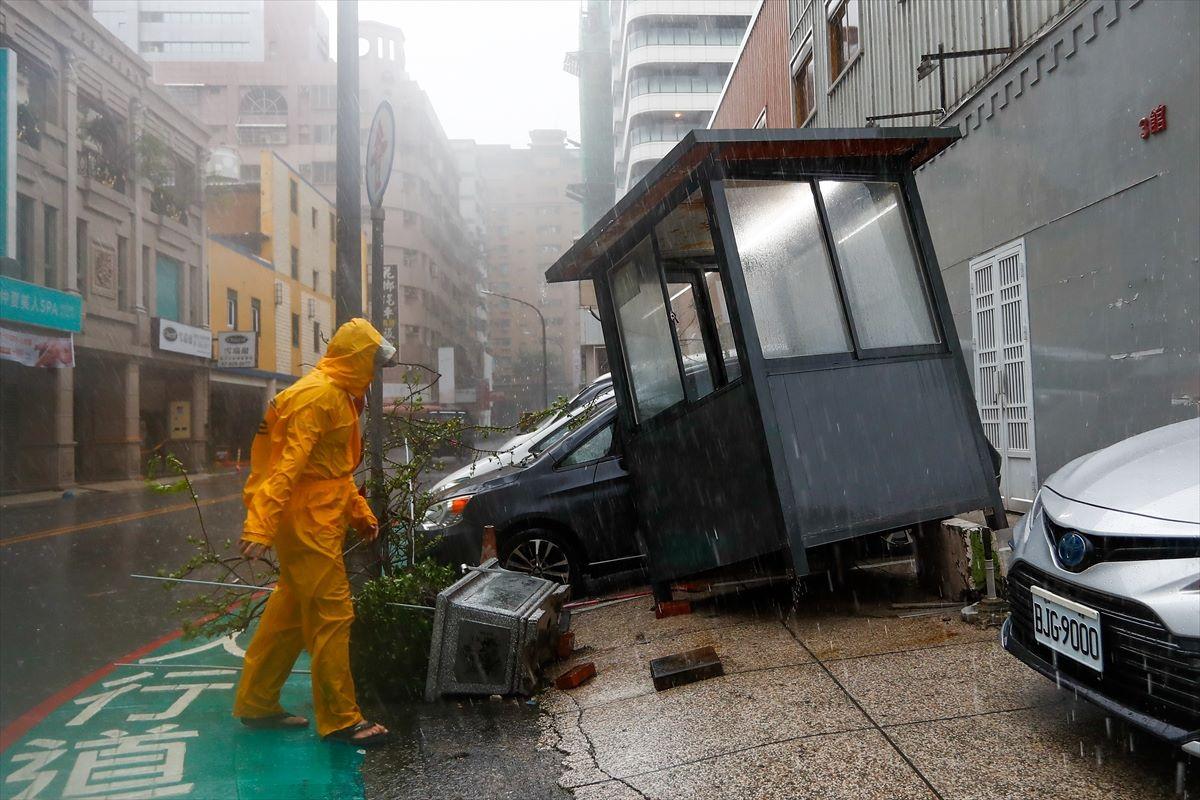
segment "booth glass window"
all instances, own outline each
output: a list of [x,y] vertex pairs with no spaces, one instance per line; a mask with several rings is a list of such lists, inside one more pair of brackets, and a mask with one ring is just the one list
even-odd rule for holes
[[665,300],[651,240],[647,237],[610,274],[611,290],[634,402],[635,415],[638,422],[644,421],[682,400],[684,396]]
[[730,218],[764,358],[782,358],[852,352],[852,344],[830,260],[822,236],[821,225],[811,184],[805,181],[731,180],[725,182]]
[[674,325],[683,365],[685,392],[689,400],[697,400],[710,394],[715,387],[702,325],[703,310],[697,297],[696,285],[689,274],[667,273],[667,287],[671,320]]
[[929,299],[899,186],[889,182],[821,180],[820,189],[827,213],[831,236],[860,347],[865,350],[938,344],[939,338],[932,317]]
[[705,280],[712,316],[715,326],[721,356],[724,360],[726,379],[729,383],[740,377],[740,366],[731,318],[724,288],[724,282],[720,274],[715,268],[704,273]]

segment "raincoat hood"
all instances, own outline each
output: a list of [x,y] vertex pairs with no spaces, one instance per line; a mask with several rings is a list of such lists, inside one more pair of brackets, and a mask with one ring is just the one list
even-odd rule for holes
[[341,326],[334,334],[322,359],[318,362],[316,369],[328,376],[334,384],[357,397],[363,395],[374,377],[374,361],[376,353],[383,341],[381,334],[365,319],[354,318]]

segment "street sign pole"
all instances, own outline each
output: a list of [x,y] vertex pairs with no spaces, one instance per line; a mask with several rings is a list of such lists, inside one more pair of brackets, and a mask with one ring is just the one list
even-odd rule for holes
[[[382,367],[377,365],[375,376],[370,387],[368,429],[369,433],[370,463],[371,476],[374,487],[371,499],[374,513],[380,522],[381,529],[377,547],[383,572],[386,576],[390,570],[385,534],[382,528],[385,524],[386,494],[383,489],[384,472],[383,463],[383,421],[382,408],[383,402]],[[384,211],[381,206],[372,205],[370,213],[372,226],[370,294],[371,322],[378,331],[383,331],[383,271]],[[393,346],[398,346],[398,342],[392,342]]]
[[[368,136],[365,170],[365,183],[369,202],[372,227],[370,288],[370,318],[377,331],[384,332],[384,212],[382,202],[390,177],[394,155],[395,135],[395,120],[390,104],[383,100],[377,110]],[[370,390],[369,401],[368,435],[372,487],[371,502],[373,510],[382,527],[377,542],[377,552],[383,574],[388,574],[391,568],[387,546],[386,495],[383,484],[385,476],[383,465],[383,406],[382,366],[377,366]],[[394,346],[399,347],[398,342],[390,342]],[[395,292],[394,285],[388,290]]]

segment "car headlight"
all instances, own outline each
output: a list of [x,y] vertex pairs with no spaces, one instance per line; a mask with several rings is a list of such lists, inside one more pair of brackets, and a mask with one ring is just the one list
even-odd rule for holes
[[420,526],[422,530],[431,531],[445,529],[458,523],[461,519],[464,511],[473,495],[461,495],[432,504],[425,513]]
[[1028,515],[1014,528],[1012,546],[1014,554],[1023,547],[1028,539],[1031,530],[1040,530],[1042,526],[1044,510],[1041,495],[1039,491]]

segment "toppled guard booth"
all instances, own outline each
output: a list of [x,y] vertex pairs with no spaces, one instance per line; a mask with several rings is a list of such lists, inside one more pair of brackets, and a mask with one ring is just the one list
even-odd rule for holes
[[955,140],[956,132],[934,128],[693,131],[545,273],[548,281],[592,280],[619,405],[625,457],[634,481],[642,542],[660,600],[669,580],[789,550],[796,576],[807,574],[809,548],[942,518],[971,509],[985,509],[994,530],[1003,526],[998,486],[912,172]]

